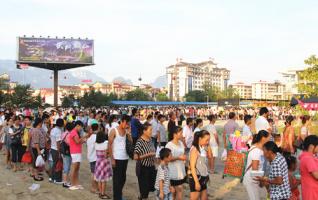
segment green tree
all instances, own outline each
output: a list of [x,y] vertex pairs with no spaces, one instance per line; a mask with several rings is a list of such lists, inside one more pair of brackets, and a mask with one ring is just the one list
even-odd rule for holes
[[141,101],[150,101],[152,100],[149,94],[138,88],[139,89],[136,89],[132,91],[130,91],[125,94],[125,98],[126,100]]
[[79,102],[81,106],[88,107],[99,107],[108,105],[111,101],[117,99],[117,96],[111,93],[112,94],[108,94],[110,95],[104,94],[99,91],[90,90],[90,91],[84,94],[83,97],[79,98]]
[[74,103],[75,99],[74,95],[70,94],[72,95],[66,96],[64,96],[62,100],[61,106],[65,108],[72,107]]
[[40,94],[37,95],[37,96],[33,98],[33,101],[30,106],[32,108],[37,108],[41,106],[42,106],[43,101],[42,103],[42,98]]
[[207,99],[208,94],[204,91],[198,90],[194,90],[189,92],[184,96],[187,102],[205,102],[209,99]]
[[297,83],[297,86],[299,91],[307,96],[318,96],[318,59],[314,54],[307,59],[303,62],[307,65],[308,65],[308,68],[298,74],[300,80],[298,85]]
[[158,101],[169,101],[169,99],[167,95],[165,94],[167,93],[158,93],[155,98],[157,102]]
[[34,97],[32,95],[32,90],[30,85],[28,84],[26,85],[18,85],[15,87],[11,96],[10,99],[13,105],[17,106],[18,107],[30,107],[34,101]]

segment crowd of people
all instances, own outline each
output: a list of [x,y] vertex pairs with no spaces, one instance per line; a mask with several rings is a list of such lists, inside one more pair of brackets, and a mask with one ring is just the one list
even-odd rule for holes
[[[292,123],[296,118],[292,116],[290,109],[286,108],[273,107],[269,109],[265,107],[259,109],[237,108],[222,109],[216,108],[201,108],[197,109],[192,107],[180,108],[167,107],[159,108],[129,108],[77,109],[44,110],[18,109],[0,109],[0,139],[1,146],[6,152],[6,165],[12,172],[27,170],[35,181],[44,181],[44,171],[48,172],[50,183],[58,184],[70,190],[80,190],[84,189],[79,178],[79,170],[83,161],[82,156],[84,149],[90,165],[91,183],[90,191],[97,194],[99,198],[106,199],[123,200],[123,190],[126,180],[126,175],[129,159],[136,160],[136,173],[139,189],[139,199],[148,199],[150,192],[154,192],[156,199],[165,200],[175,199],[180,200],[185,199],[184,185],[189,184],[191,200],[208,200],[208,195],[207,189],[211,174],[218,173],[215,167],[215,163],[220,154],[219,149],[222,145],[224,149],[229,149],[229,136],[239,130],[245,136],[248,149],[247,161],[243,180],[249,199],[254,200],[262,199],[262,189],[272,200],[295,199],[313,200],[318,198],[318,138],[314,133],[310,133],[308,126],[310,120],[310,116],[300,116],[302,126],[297,134]],[[228,120],[224,127],[222,135],[223,144],[221,144],[218,132],[215,125],[216,119],[224,119]],[[285,127],[280,134],[274,119],[285,120]],[[107,185],[112,180],[112,195],[105,193]],[[244,120],[244,126],[240,127],[236,120]],[[205,119],[210,122],[204,127]]]

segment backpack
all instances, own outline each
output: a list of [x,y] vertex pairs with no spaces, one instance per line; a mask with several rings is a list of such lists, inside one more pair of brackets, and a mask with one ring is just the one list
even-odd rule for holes
[[69,145],[65,142],[65,140],[69,133],[68,132],[62,140],[61,143],[61,153],[64,155],[70,155],[70,149]]

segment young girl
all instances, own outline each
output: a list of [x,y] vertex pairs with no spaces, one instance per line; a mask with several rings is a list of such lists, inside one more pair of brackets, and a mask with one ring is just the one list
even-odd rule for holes
[[99,196],[99,198],[104,199],[112,199],[106,193],[105,195],[106,181],[110,180],[112,176],[112,168],[110,160],[109,161],[107,153],[108,145],[108,141],[106,140],[106,136],[104,132],[101,131],[97,133],[96,138],[95,148],[97,157],[95,170],[94,175],[95,180],[98,182]]
[[295,176],[293,174],[296,170],[297,166],[297,162],[296,157],[292,156],[286,156],[286,159],[285,157],[288,166],[288,170],[289,182],[292,194],[292,195],[289,200],[299,200],[300,198],[300,193],[298,187],[301,183],[299,179],[298,181]]

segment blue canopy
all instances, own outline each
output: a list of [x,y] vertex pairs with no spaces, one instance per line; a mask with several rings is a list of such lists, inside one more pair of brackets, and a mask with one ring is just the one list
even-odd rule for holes
[[165,101],[112,101],[111,103],[115,105],[130,105],[147,106],[170,106],[174,105],[191,106],[203,106],[210,105],[208,106],[217,105],[217,102],[183,102]]

